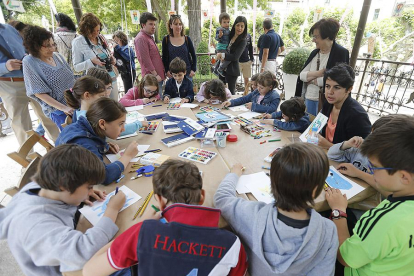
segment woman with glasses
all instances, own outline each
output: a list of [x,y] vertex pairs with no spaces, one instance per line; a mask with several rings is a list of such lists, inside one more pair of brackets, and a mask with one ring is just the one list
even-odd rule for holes
[[100,19],[91,13],[86,13],[82,15],[79,24],[79,32],[81,35],[75,38],[72,42],[72,46],[73,64],[76,71],[85,73],[91,68],[96,67],[105,69],[112,77],[112,92],[110,97],[118,102],[118,96],[117,75],[114,70],[115,60],[110,51],[107,41],[100,33],[102,26]]
[[23,73],[27,95],[38,102],[41,106],[44,113],[62,130],[61,124],[63,124],[67,115],[73,115],[73,109],[67,106],[64,96],[64,91],[73,87],[75,80],[73,73],[62,55],[56,52],[56,45],[53,38],[53,34],[45,29],[37,26],[26,27],[23,43],[29,54],[23,60]]
[[178,57],[185,61],[187,66],[187,72],[186,76],[191,80],[195,74],[197,65],[197,60],[195,50],[192,42],[189,36],[184,35],[184,28],[183,23],[179,15],[172,15],[167,23],[167,27],[169,34],[163,38],[162,43],[162,59],[168,78],[172,78],[171,72],[169,70],[169,64],[174,58]]
[[345,63],[349,64],[349,51],[340,45],[335,41],[340,25],[338,21],[329,17],[328,19],[321,19],[313,25],[309,31],[309,35],[312,37],[312,41],[315,43],[316,49],[312,51],[301,72],[297,80],[295,96],[304,98],[308,113],[316,116],[321,109],[324,101],[325,103],[323,92],[323,78],[325,70],[330,69],[338,63]]
[[129,90],[119,101],[123,106],[127,107],[131,106],[144,105],[150,103],[157,102],[160,98],[158,91],[158,83],[157,79],[154,75],[148,74],[139,82],[137,79],[137,85]]
[[329,148],[334,144],[346,141],[356,136],[366,138],[371,131],[371,124],[367,112],[356,100],[351,97],[351,93],[355,80],[355,73],[349,65],[345,64],[339,64],[326,71],[324,76],[323,83],[325,83],[325,95],[326,101],[323,106],[321,113],[329,118],[326,125],[321,131],[321,135],[319,135],[319,145],[325,148]]

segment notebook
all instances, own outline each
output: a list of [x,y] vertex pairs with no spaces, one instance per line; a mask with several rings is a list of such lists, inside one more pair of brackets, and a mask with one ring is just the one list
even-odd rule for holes
[[216,111],[212,111],[210,112],[205,112],[197,113],[196,116],[198,118],[204,122],[207,123],[212,122],[229,121],[231,118],[228,116],[220,112]]
[[161,138],[162,143],[168,147],[173,147],[195,139],[194,137],[189,135],[185,133],[180,133],[182,134],[178,134],[162,139]]
[[203,126],[199,124],[195,121],[189,118],[186,119],[186,120],[178,122],[177,126],[188,135],[193,135],[203,130],[204,128]]
[[[170,124],[164,124],[163,127],[164,133],[168,134],[173,133],[175,133],[182,132],[181,127],[180,129],[176,123],[171,123],[167,122]],[[164,123],[166,123],[165,121]]]

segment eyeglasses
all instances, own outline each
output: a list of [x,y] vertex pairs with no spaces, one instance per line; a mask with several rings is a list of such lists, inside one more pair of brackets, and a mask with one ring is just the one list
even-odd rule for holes
[[112,91],[113,89],[113,87],[111,86],[107,87],[106,88],[107,91]]
[[374,171],[377,170],[394,170],[394,168],[378,167],[373,166],[373,165],[369,160],[369,163],[368,167],[369,171],[368,173],[372,175],[373,173],[374,175]]
[[158,94],[158,90],[156,90],[152,91],[144,87],[144,89],[147,94],[152,94],[150,95],[154,94]]
[[42,45],[42,47],[46,48],[50,48],[48,49],[53,48],[54,48],[58,45],[55,43],[48,45]]
[[320,35],[314,35],[313,34],[312,39],[319,39],[320,37]]
[[181,15],[178,15],[174,14],[169,17],[171,18],[181,18]]

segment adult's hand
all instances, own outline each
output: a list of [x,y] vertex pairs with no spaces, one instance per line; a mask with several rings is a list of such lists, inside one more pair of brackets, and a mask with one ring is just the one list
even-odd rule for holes
[[9,59],[8,61],[7,59],[6,66],[7,70],[11,71],[20,70],[22,65],[22,61],[17,59]]
[[103,62],[97,57],[93,57],[95,58],[90,59],[93,64],[100,66],[104,66],[105,64],[105,62]]
[[162,80],[162,78],[158,75],[156,76],[157,82],[161,82]]
[[196,73],[192,70],[191,69],[189,76],[189,77],[193,77],[195,74]]
[[172,78],[172,75],[170,71],[166,71],[168,72],[166,74],[168,78]]

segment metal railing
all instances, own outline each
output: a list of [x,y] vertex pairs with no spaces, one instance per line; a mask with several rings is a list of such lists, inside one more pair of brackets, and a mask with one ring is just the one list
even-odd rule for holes
[[[398,113],[412,115],[414,114],[414,67],[412,64],[367,58],[358,58],[355,68],[356,77],[352,95],[367,110],[378,114],[379,116]],[[197,84],[217,77],[211,72],[211,63],[210,58],[215,54],[197,53],[198,58],[197,73],[194,80]],[[280,55],[277,60],[279,65],[277,69],[276,76],[279,83],[278,90],[284,94],[284,89],[282,65],[284,56]],[[260,72],[260,63],[256,54],[252,67],[252,75]],[[244,85],[243,78],[240,77],[237,84],[236,91],[244,91]]]

